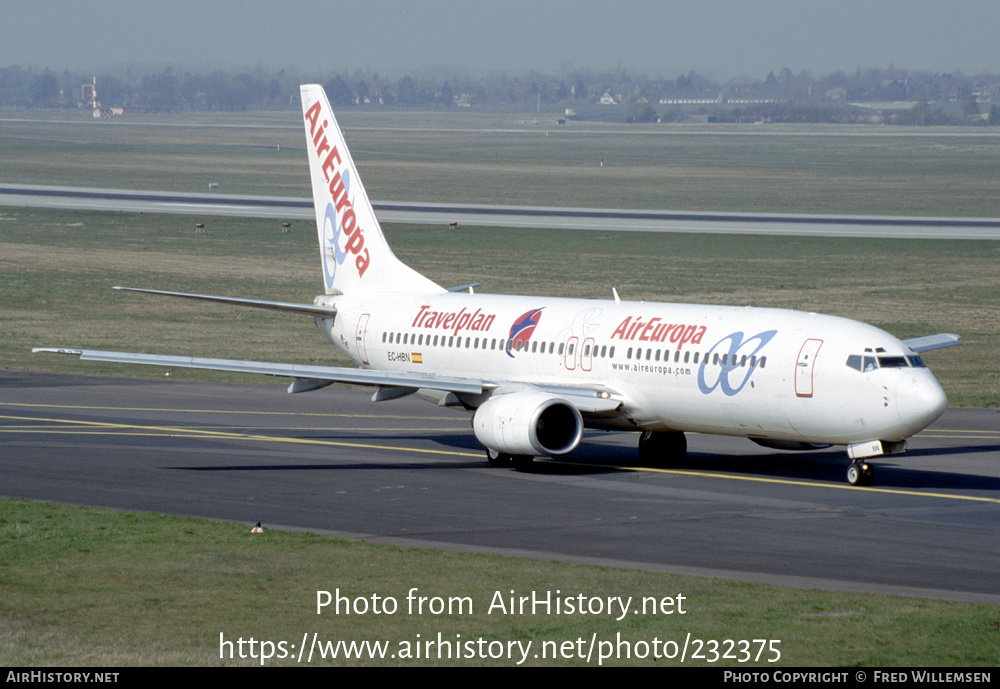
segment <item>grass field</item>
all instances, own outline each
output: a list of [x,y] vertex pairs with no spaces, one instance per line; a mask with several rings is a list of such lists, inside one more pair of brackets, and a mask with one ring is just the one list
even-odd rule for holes
[[[782,665],[996,665],[996,608],[873,596],[842,596],[662,575],[373,546],[303,534],[275,533],[251,541],[245,527],[3,500],[0,504],[0,663],[7,665],[217,664],[219,634],[296,639],[308,630],[331,637],[405,639],[438,631],[505,639],[563,640],[620,629],[588,620],[374,618],[358,621],[314,615],[314,589],[342,585],[361,595],[380,592],[402,598],[409,582],[436,595],[467,593],[479,602],[493,590],[559,588],[643,595],[683,591],[702,611],[681,626],[652,617],[627,621],[631,638],[668,637],[681,629],[709,638],[781,638]],[[754,130],[644,129],[572,124],[563,129],[512,117],[350,113],[342,119],[369,191],[375,199],[672,209],[1000,217],[999,138],[932,132],[910,137],[886,130],[806,130],[776,138]],[[999,246],[990,242],[784,238],[387,226],[389,241],[400,258],[443,285],[483,281],[482,291],[608,298],[614,286],[623,298],[785,307],[842,315],[873,323],[903,338],[944,331],[960,333],[966,345],[925,355],[955,405],[1000,405]],[[284,235],[277,221],[0,208],[0,367],[153,376],[155,369],[81,363],[73,358],[31,355],[32,346],[69,346],[327,364],[338,361],[308,318],[113,292],[113,284],[308,302],[320,287],[315,230],[303,222]],[[24,121],[0,118],[0,182],[199,191],[218,181],[226,192],[305,196],[308,186],[298,113],[94,123],[72,114]],[[179,371],[174,375],[235,379],[225,374]]]
[[[1000,134],[988,130],[870,127],[801,127],[603,124],[574,122],[560,126],[552,118],[448,112],[424,113],[346,109],[338,114],[371,198],[381,200],[487,203],[679,210],[1000,217]],[[211,182],[231,193],[306,196],[309,190],[300,112],[200,115],[94,121],[82,113],[60,113],[60,119],[0,117],[0,182],[205,192]]]
[[[870,322],[904,338],[939,332],[959,332],[966,345],[925,355],[954,405],[988,406],[1000,404],[997,273],[1000,245],[974,241],[867,240],[550,231],[481,228],[389,227],[386,231],[398,256],[443,285],[484,282],[480,291],[608,298],[613,287],[626,299],[769,306],[830,313]],[[151,375],[152,369],[81,363],[74,359],[30,354],[33,346],[65,346],[324,364],[340,361],[308,318],[122,293],[110,290],[115,285],[307,302],[320,290],[315,231],[302,223],[285,235],[276,221],[0,208],[0,315],[6,326],[0,334],[0,363],[12,368]],[[177,375],[234,380],[235,376],[185,370]],[[194,224],[205,220],[206,234],[195,235]]]
[[[645,658],[609,658],[606,665],[679,666],[678,658],[652,658],[652,645],[679,656],[663,643],[696,639],[778,639],[779,661],[769,664],[770,648],[755,663],[713,658],[710,646],[703,649],[703,659],[688,658],[684,665],[755,668],[822,666],[996,666],[999,616],[996,607],[884,596],[824,593],[685,576],[376,545],[303,533],[272,532],[252,537],[247,526],[155,515],[120,512],[0,499],[0,666],[257,665],[260,659],[220,657],[220,633],[239,654],[238,639],[299,645],[306,632],[326,641],[386,641],[397,655],[419,640],[485,640],[492,643],[532,642],[531,653],[541,653],[542,643],[570,644],[559,658],[530,658],[525,665],[598,665],[596,652],[589,662],[578,657],[594,637],[602,643],[617,643],[618,634]],[[512,589],[517,595],[560,590],[562,595],[663,597],[685,596],[673,613],[631,614],[620,622],[610,615],[503,614],[489,611],[497,591],[507,597]],[[316,613],[317,590],[337,591],[350,600],[394,597],[400,607],[393,615]],[[502,658],[347,660],[314,658],[312,665],[515,665],[504,653]],[[439,613],[409,614],[405,596],[414,586],[422,596],[468,599],[468,605]],[[274,656],[266,665],[295,665],[296,660]]]

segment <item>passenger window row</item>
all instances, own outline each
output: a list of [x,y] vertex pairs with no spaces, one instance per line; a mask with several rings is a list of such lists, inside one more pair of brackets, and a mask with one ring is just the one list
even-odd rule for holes
[[[503,339],[466,336],[420,334],[383,332],[382,342],[388,344],[472,349],[481,350],[503,351],[506,345],[512,351],[530,353],[567,355],[567,343],[543,342],[536,341],[526,342],[521,340],[507,341]],[[614,347],[592,345],[588,343],[584,349],[584,356],[595,356],[610,358],[614,356]],[[576,343],[569,343],[568,355],[574,355],[576,348]]]
[[[474,349],[491,351],[503,351],[506,345],[513,351],[518,352],[572,356],[576,353],[577,342],[573,341],[569,343],[541,342],[508,341],[496,338],[448,335],[383,332],[381,341],[386,344]],[[766,356],[717,354],[712,355],[712,364],[735,367],[766,367]],[[671,350],[634,348],[628,347],[625,359],[640,361],[671,362]],[[583,358],[615,358],[615,346],[584,343],[582,353]],[[708,356],[697,352],[674,350],[672,362],[697,364]]]
[[[736,367],[759,367],[764,368],[766,364],[766,356],[757,357],[756,355],[735,355],[713,353],[712,360],[713,365]],[[633,356],[633,348],[628,348],[625,358],[630,359],[670,363],[671,357],[671,351],[651,348],[647,349],[640,348],[636,349]],[[701,352],[697,352],[674,350],[673,355],[673,362],[698,364],[702,358]],[[703,360],[707,362],[708,355],[706,353]]]

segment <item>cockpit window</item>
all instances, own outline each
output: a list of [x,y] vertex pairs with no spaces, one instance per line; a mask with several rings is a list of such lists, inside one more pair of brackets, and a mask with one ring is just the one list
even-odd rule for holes
[[[873,356],[869,354],[863,355],[852,355],[848,356],[846,364],[849,367],[858,371],[866,373],[881,368],[926,367],[920,357],[915,355],[903,356],[891,356],[885,355]],[[875,351],[885,351],[880,348]],[[872,352],[869,348],[866,352]]]
[[850,355],[847,360],[846,365],[849,367],[861,372],[869,372],[877,369],[879,366],[878,360],[873,356]]

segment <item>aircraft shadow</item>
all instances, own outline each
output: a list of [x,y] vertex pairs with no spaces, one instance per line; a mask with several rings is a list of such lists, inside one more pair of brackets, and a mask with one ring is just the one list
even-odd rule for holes
[[[658,468],[710,473],[714,472],[793,480],[806,480],[842,484],[850,461],[840,449],[812,452],[790,453],[779,452],[738,456],[691,452],[682,461]],[[917,469],[899,465],[908,456],[942,456],[1000,451],[1000,446],[962,447],[909,451],[903,456],[880,458],[893,464],[880,464],[879,457],[870,460],[875,470],[875,486],[923,489],[931,488],[959,490],[1000,490],[1000,478],[996,477]],[[553,461],[535,461],[530,468],[531,472],[553,474],[586,474],[645,467],[633,449],[584,443],[573,453]],[[601,466],[586,466],[592,462]]]
[[432,461],[392,462],[363,462],[320,464],[249,464],[217,466],[183,466],[163,467],[168,470],[206,472],[303,471],[359,471],[418,470],[460,469],[482,468],[487,462],[471,461],[462,462]]
[[931,456],[954,455],[985,453],[995,453],[1000,452],[1000,445],[977,445],[975,446],[962,446],[947,448],[931,448],[915,450],[907,450],[905,456]]
[[[379,438],[347,432],[306,435],[299,437],[316,440],[342,440],[356,442],[428,441],[434,445],[452,450],[482,453],[482,459],[415,459],[403,462],[342,462],[299,464],[252,464],[192,467],[167,467],[176,470],[211,472],[242,471],[369,471],[463,469],[489,468],[484,450],[475,437],[467,433],[441,435],[430,432],[395,434]],[[794,480],[809,480],[827,483],[843,484],[849,462],[842,450],[830,449],[811,452],[728,455],[691,451],[682,461],[658,468]],[[1000,444],[912,450],[901,456],[884,458],[871,461],[876,471],[875,485],[880,487],[953,489],[958,490],[1000,490],[1000,478],[916,469],[898,465],[908,456],[925,457],[1000,452]],[[585,442],[567,456],[533,462],[524,472],[557,476],[598,475],[644,467],[634,447]]]
[[0,387],[14,389],[29,389],[89,386],[94,387],[119,387],[148,385],[150,381],[145,379],[116,378],[100,375],[54,373],[27,371],[0,371]]

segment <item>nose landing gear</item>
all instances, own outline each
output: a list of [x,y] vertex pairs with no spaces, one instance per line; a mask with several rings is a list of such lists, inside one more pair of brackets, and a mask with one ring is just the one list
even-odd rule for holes
[[873,482],[873,468],[866,462],[858,460],[851,463],[847,470],[847,480],[850,485],[855,486],[870,486]]

